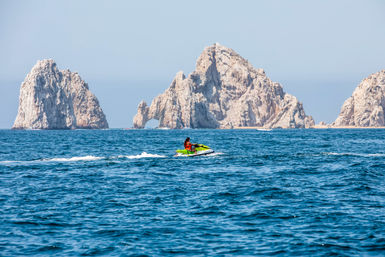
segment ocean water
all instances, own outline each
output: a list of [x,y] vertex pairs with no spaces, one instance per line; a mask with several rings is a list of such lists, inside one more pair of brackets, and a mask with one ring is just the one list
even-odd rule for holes
[[[34,255],[47,256],[255,256],[267,255],[282,256],[385,256],[385,130],[376,129],[360,130],[249,130],[126,130],[22,131],[0,130],[0,256]],[[180,148],[188,135],[193,141],[209,145],[217,152],[213,155],[189,158],[173,156],[175,149]]]

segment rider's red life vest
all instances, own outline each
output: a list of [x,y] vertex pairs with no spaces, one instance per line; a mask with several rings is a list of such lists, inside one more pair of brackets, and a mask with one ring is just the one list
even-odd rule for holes
[[186,142],[184,145],[186,150],[192,151],[192,144],[190,142]]

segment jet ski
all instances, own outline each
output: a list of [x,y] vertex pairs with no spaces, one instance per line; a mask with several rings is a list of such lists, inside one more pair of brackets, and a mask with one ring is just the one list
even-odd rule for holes
[[201,144],[198,144],[195,146],[196,152],[190,151],[185,149],[181,150],[181,149],[176,150],[176,155],[174,156],[184,156],[189,157],[205,155],[209,154],[214,153],[214,150],[213,150],[209,147],[205,145]]

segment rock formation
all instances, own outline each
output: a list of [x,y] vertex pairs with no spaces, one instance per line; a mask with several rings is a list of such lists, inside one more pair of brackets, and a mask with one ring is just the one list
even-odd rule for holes
[[88,84],[84,82],[78,74],[65,70],[60,71],[53,60],[43,60],[37,62],[25,79],[21,86],[20,92],[18,113],[12,129],[78,129],[76,128],[91,129],[108,128],[108,123],[96,97],[89,91]]
[[332,125],[334,127],[344,127],[348,126],[359,127],[376,127],[385,126],[385,116],[384,112],[385,106],[385,69],[371,75],[362,81],[354,91],[352,96],[347,99],[342,106],[340,114]]
[[323,121],[320,122],[313,127],[315,128],[330,128],[330,125]]
[[149,107],[143,100],[139,105],[137,114],[134,118],[134,128],[143,128],[148,120],[157,119],[160,127],[177,128],[227,128],[256,126],[270,128],[306,128],[314,125],[313,118],[305,114],[302,104],[295,97],[284,92],[280,84],[272,81],[267,77],[263,69],[256,69],[246,60],[232,50],[218,44],[215,44],[204,49],[197,61],[196,68],[187,78],[182,72],[177,73],[169,88],[162,94],[153,99],[152,103]]

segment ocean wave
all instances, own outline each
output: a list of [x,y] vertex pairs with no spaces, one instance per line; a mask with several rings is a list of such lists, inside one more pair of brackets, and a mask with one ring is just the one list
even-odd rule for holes
[[343,156],[351,156],[368,157],[385,157],[385,153],[376,153],[372,154],[358,153],[354,153],[346,152],[342,153],[330,152],[326,152],[322,154],[326,155]]

